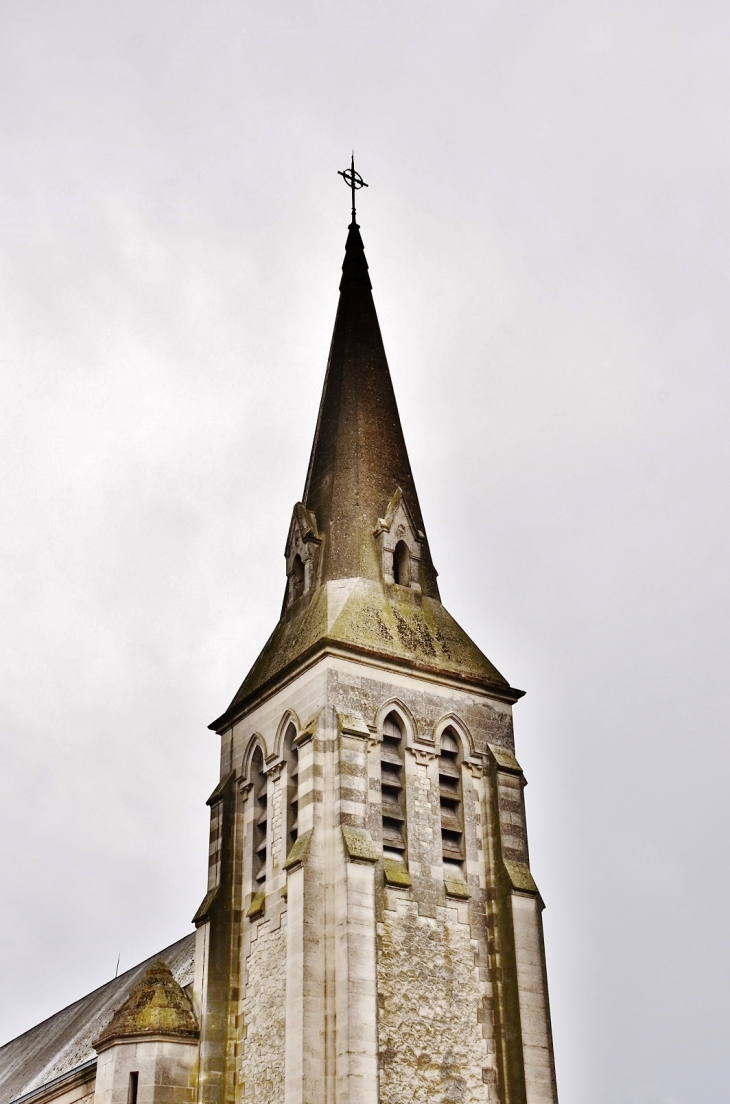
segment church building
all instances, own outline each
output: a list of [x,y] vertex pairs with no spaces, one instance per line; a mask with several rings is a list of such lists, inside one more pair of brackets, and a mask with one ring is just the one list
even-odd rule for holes
[[511,709],[521,696],[443,607],[377,318],[360,229],[353,217],[347,238],[337,314],[302,502],[293,507],[285,548],[286,579],[280,620],[229,705],[210,727],[220,736],[220,779],[211,796],[208,880],[189,935],[0,1048],[0,1104],[557,1104],[542,925],[543,902],[529,867],[522,771],[515,752]]

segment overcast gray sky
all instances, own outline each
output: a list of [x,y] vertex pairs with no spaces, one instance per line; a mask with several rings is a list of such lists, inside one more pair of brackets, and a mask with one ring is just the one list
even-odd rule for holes
[[291,508],[301,494],[335,309],[349,198],[339,177],[353,145],[366,181],[360,217],[384,337],[445,604],[513,683],[529,692],[516,709],[517,751],[525,768],[533,871],[543,894],[561,1104],[727,1104],[728,838],[728,247],[730,6],[717,0],[265,0],[3,0],[0,4],[1,557],[0,1042],[10,1038],[114,975],[186,933],[205,886],[207,798],[217,779],[217,741],[205,726],[224,709],[278,617],[284,582],[283,550]]

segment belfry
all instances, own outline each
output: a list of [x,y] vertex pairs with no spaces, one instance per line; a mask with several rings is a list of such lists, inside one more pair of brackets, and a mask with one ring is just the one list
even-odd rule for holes
[[211,822],[207,891],[194,918],[196,932],[90,996],[0,1049],[0,1101],[107,1104],[557,1104],[541,916],[543,903],[529,867],[523,793],[525,780],[515,753],[511,708],[523,693],[513,688],[443,607],[378,322],[360,229],[353,217],[347,237],[336,320],[302,501],[294,504],[285,545],[286,578],[280,620],[224,713],[210,726],[221,740],[221,779],[209,799]]

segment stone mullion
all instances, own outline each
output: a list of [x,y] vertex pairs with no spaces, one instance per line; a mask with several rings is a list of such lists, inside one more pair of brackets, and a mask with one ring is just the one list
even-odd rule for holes
[[435,750],[411,747],[406,754],[405,770],[407,793],[408,862],[413,881],[413,899],[418,900],[419,914],[434,916],[437,905],[443,904],[443,869],[441,839],[438,758]]
[[[285,808],[286,779],[283,772],[284,762],[278,762],[268,769],[267,774],[268,823],[267,828],[267,865],[266,884],[267,898],[276,898],[281,887],[279,875],[286,857],[283,853],[286,815]],[[267,901],[267,912],[271,902]]]

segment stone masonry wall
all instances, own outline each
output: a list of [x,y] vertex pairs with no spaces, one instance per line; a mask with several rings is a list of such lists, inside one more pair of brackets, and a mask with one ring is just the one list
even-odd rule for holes
[[[494,746],[510,757],[514,746],[509,704],[387,669],[375,671],[341,659],[328,659],[264,702],[236,726],[229,762],[243,781],[252,740],[263,743],[269,786],[266,905],[262,915],[245,915],[252,893],[249,850],[244,848],[241,905],[242,966],[239,993],[237,1099],[243,1104],[284,1104],[285,1095],[301,1104],[304,1084],[331,1103],[340,1093],[359,1104],[377,1089],[380,1104],[492,1104],[506,1097],[525,1102],[520,1050],[506,1056],[502,1039],[520,1032],[511,960],[502,946],[502,926],[511,921],[498,894],[503,840],[493,814],[497,815],[510,859],[526,862],[521,782],[510,766],[492,807],[490,773]],[[405,737],[404,774],[407,822],[406,883],[390,882],[380,859],[372,859],[370,922],[376,924],[372,966],[367,977],[353,970],[352,924],[362,919],[360,904],[346,899],[347,930],[325,921],[328,905],[334,918],[342,886],[334,880],[343,847],[339,825],[350,826],[369,837],[378,853],[382,840],[380,741],[383,721],[391,709],[397,710]],[[318,922],[305,938],[303,992],[294,961],[289,972],[290,1000],[298,1000],[308,1042],[298,1038],[299,1053],[288,1055],[289,1084],[285,1086],[288,874],[285,868],[286,772],[283,737],[291,718],[300,732],[315,726],[306,746],[315,749],[313,763],[299,755],[299,831],[315,830],[308,864],[320,851],[325,865],[318,873]],[[438,763],[439,736],[447,724],[455,728],[460,743],[465,860],[458,880],[442,863]],[[362,988],[374,982],[378,1029],[371,1042],[349,1024],[363,1000]],[[326,725],[339,734],[337,741],[323,742]],[[314,990],[305,989],[312,970],[318,976]],[[302,1057],[301,1083],[292,1081]],[[291,1025],[300,1022],[290,1008]]]
[[286,917],[282,916],[281,925],[272,931],[268,922],[260,922],[250,943],[250,952],[246,961],[246,976],[245,993],[242,1005],[244,1032],[240,1074],[242,1100],[249,1104],[278,1104],[284,1100],[286,969]]
[[396,912],[385,910],[383,922],[378,925],[378,981],[380,1081],[380,1104],[484,1104],[488,1091],[481,1072],[487,1064],[487,1045],[479,1021],[482,996],[469,925],[458,923],[456,909],[438,908],[436,918],[419,916],[416,902],[398,901]]

